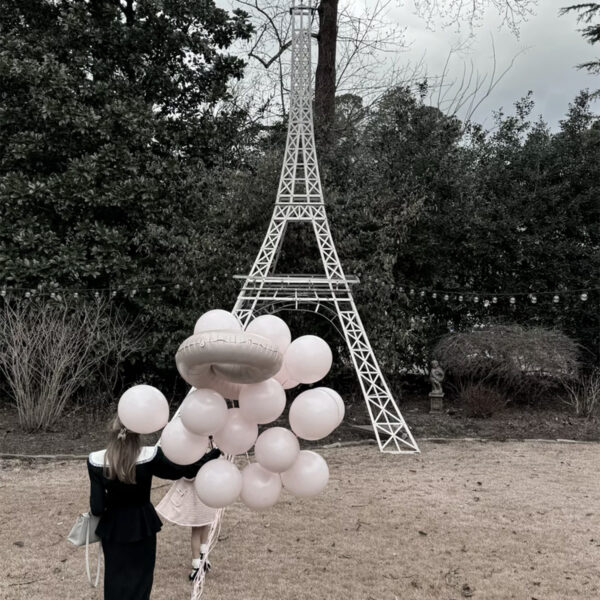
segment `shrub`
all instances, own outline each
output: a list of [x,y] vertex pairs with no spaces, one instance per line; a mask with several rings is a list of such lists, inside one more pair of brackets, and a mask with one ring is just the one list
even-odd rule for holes
[[109,300],[69,305],[63,302],[36,300],[5,302],[0,313],[0,371],[4,377],[11,397],[16,406],[21,427],[29,431],[46,430],[60,418],[67,403],[84,386],[109,387],[115,383],[112,378],[122,360],[136,349],[140,338],[132,322],[128,326]]
[[588,374],[584,375],[575,381],[566,381],[564,385],[567,395],[566,403],[573,408],[577,416],[586,417],[590,417],[594,415],[600,406],[600,369],[595,369]]
[[487,418],[504,408],[507,402],[506,396],[494,388],[486,386],[482,384],[469,384],[459,390],[458,398],[463,407],[465,416],[477,418]]
[[540,328],[527,328],[517,325],[492,325],[470,332],[449,334],[443,337],[433,350],[433,355],[454,379],[459,388],[474,383],[481,383],[499,390],[509,398],[537,399],[551,388],[558,387],[565,382],[576,379],[579,368],[579,350],[577,344],[562,332]]

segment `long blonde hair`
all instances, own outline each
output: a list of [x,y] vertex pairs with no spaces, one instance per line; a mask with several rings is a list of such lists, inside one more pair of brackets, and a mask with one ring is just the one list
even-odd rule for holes
[[109,479],[117,479],[123,483],[134,484],[136,481],[136,463],[141,447],[140,435],[125,428],[117,415],[110,425],[109,441],[107,445],[104,462],[104,475]]

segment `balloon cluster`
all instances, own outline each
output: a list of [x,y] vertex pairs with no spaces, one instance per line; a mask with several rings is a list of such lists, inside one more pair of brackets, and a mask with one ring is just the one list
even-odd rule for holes
[[[205,505],[221,509],[239,498],[251,509],[264,509],[276,504],[283,487],[296,496],[307,497],[321,493],[329,480],[329,471],[325,460],[316,452],[300,449],[299,439],[318,440],[328,436],[344,419],[344,403],[339,394],[328,387],[316,387],[300,393],[293,401],[289,410],[290,429],[274,426],[265,429],[259,434],[259,425],[266,425],[280,418],[286,406],[286,390],[301,384],[313,384],[325,377],[332,365],[332,353],[327,343],[315,335],[305,335],[292,340],[289,328],[283,320],[273,315],[263,315],[250,322],[244,333],[236,316],[224,310],[212,310],[202,315],[195,325],[194,336],[188,340],[202,347],[202,334],[224,332],[251,335],[254,342],[258,339],[275,346],[279,350],[272,377],[232,386],[230,381],[218,386],[222,393],[206,388],[192,390],[183,401],[175,418],[166,424],[161,437],[161,447],[167,458],[178,464],[190,464],[201,458],[207,448],[209,435],[226,455],[246,454],[254,445],[254,461],[241,470],[229,460],[222,458],[208,462],[199,471],[195,480],[196,493]],[[141,428],[147,433],[150,426],[165,426],[164,405],[151,390],[161,393],[149,386],[136,386],[124,394],[119,403],[119,414],[124,425],[135,432]],[[221,364],[211,364],[213,380],[222,382],[235,360],[234,354]],[[228,408],[225,397],[237,400],[237,407]],[[246,345],[251,363],[253,344]],[[187,373],[178,363],[179,372],[188,380]],[[145,389],[134,393],[136,387]],[[138,401],[142,395],[146,403]]]

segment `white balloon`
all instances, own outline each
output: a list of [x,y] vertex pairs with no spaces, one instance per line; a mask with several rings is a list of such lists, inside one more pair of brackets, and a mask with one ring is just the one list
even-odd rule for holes
[[257,438],[254,449],[256,461],[267,470],[275,473],[279,473],[285,471],[291,467],[297,458],[300,450],[298,438],[290,431],[282,427],[272,427],[262,432]]
[[320,390],[330,395],[336,402],[338,408],[338,412],[339,416],[337,425],[341,424],[344,418],[345,414],[345,405],[343,400],[340,394],[331,388],[325,387],[319,387],[314,389]]
[[204,436],[198,436],[190,432],[183,424],[180,418],[174,418],[165,428],[162,433],[160,441],[160,445],[163,452],[166,457],[173,462],[180,465],[187,465],[195,462],[201,458],[206,452],[208,444],[208,438]]
[[284,358],[284,363],[288,373],[292,379],[305,384],[315,383],[327,375],[331,367],[333,358],[331,350],[329,346],[322,338],[312,335],[305,335],[294,340],[287,349]]
[[282,386],[285,390],[290,389],[297,386],[299,382],[292,379],[287,370],[285,364],[285,355],[284,357],[284,361],[280,370],[274,377]]
[[286,403],[286,396],[285,391],[279,382],[272,378],[259,383],[243,385],[240,391],[239,400],[239,408],[244,418],[251,422],[259,424],[264,424],[269,423],[275,420],[283,413]]
[[254,445],[258,435],[258,424],[247,421],[243,416],[239,408],[232,408],[228,410],[227,420],[222,428],[214,434],[214,439],[215,443],[224,453],[233,455],[245,453]]
[[181,404],[180,413],[181,420],[185,427],[193,433],[197,435],[209,435],[221,429],[225,424],[228,414],[228,410],[227,405],[223,397],[215,391],[208,389],[198,389],[189,393]]
[[196,334],[207,331],[218,330],[241,331],[242,329],[240,322],[232,313],[221,309],[214,309],[203,314],[197,321],[194,328],[194,334]]
[[147,434],[152,433],[161,429],[169,422],[169,408],[167,400],[160,390],[150,385],[142,384],[133,386],[124,392],[120,398],[118,405],[118,415],[122,425],[134,433]]
[[286,323],[279,317],[272,315],[262,315],[250,322],[246,329],[247,332],[259,334],[268,339],[278,346],[279,350],[283,355],[291,341],[291,333]]
[[210,461],[203,465],[201,469],[197,473],[194,484],[197,495],[204,504],[212,508],[222,508],[234,502],[239,495],[242,489],[242,476],[238,468],[225,458],[219,458]]
[[316,440],[324,438],[332,432],[339,424],[339,411],[336,400],[325,391],[318,389],[310,389],[302,393],[293,401],[289,411],[289,421],[291,429],[298,437],[308,440]]
[[281,474],[281,479],[284,487],[293,494],[300,497],[309,497],[320,493],[327,485],[329,478],[329,470],[326,462],[321,456],[312,451],[302,450],[297,459],[290,469]]
[[244,468],[242,472],[242,487],[240,498],[248,507],[257,510],[265,509],[274,505],[278,500],[282,486],[280,476],[265,469],[257,463],[251,463]]

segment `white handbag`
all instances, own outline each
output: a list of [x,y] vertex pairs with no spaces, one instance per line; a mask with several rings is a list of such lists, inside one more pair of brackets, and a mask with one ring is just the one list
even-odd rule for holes
[[93,583],[90,570],[89,559],[89,544],[99,542],[100,538],[96,535],[95,530],[98,524],[100,517],[87,512],[79,515],[68,536],[67,540],[77,546],[85,545],[86,549],[86,571],[89,583],[93,587],[97,587],[99,581],[102,553],[100,546],[98,552],[96,577]]

